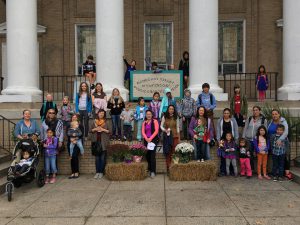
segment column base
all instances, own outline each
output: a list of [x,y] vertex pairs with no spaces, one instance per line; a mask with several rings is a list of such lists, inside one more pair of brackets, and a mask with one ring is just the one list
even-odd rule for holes
[[117,86],[105,85],[104,83],[103,88],[103,89],[107,96],[107,99],[109,99],[112,94],[112,90],[115,88],[116,88],[120,91],[120,95],[121,95],[124,101],[129,101],[129,91],[124,87]]
[[[223,93],[223,89],[218,86],[219,85],[210,84],[210,91],[215,97],[217,101],[228,101],[228,93]],[[190,85],[189,88],[192,94],[192,96],[195,100],[197,99],[199,94],[202,93],[202,85]]]
[[17,103],[30,102],[42,102],[42,96],[40,95],[27,95],[23,94],[25,95],[0,95],[0,103],[4,103],[13,102]]
[[300,83],[296,83],[298,84],[291,84],[285,85],[278,89],[278,100],[300,100]]

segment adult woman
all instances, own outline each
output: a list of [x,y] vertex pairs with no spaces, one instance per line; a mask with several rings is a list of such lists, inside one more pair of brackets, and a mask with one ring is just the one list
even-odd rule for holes
[[156,173],[156,147],[159,141],[158,135],[159,131],[159,124],[157,120],[153,118],[153,114],[151,110],[147,110],[146,113],[145,120],[142,125],[142,135],[144,139],[144,145],[147,147],[149,143],[153,143],[155,145],[153,149],[148,149],[146,157],[147,158],[148,166],[148,170],[150,174],[151,178],[154,178]]
[[92,111],[92,103],[90,94],[89,90],[88,85],[86,82],[82,82],[80,85],[79,89],[79,93],[76,94],[75,107],[75,112],[80,114],[80,122],[84,127],[84,136],[86,140],[88,135],[89,129],[89,115]]
[[[75,145],[73,153],[71,157],[71,170],[72,172],[69,178],[70,179],[74,178],[78,178],[79,176],[79,158],[80,151],[77,145]],[[80,121],[79,115],[77,114],[73,114],[71,118],[71,122],[76,121]],[[79,128],[83,134],[83,132],[84,128],[82,124],[79,124]],[[70,137],[68,137],[68,143],[67,141],[68,151],[70,151],[70,147],[69,149],[70,143]],[[68,125],[66,130],[68,130],[70,127],[70,125]],[[81,137],[79,137],[81,140],[83,135]]]
[[262,126],[263,124],[266,128],[267,126],[267,122],[266,118],[262,115],[261,110],[262,109],[258,106],[253,106],[252,111],[253,111],[252,116],[248,117],[246,120],[244,129],[243,134],[242,136],[250,143],[250,147],[251,157],[250,161],[252,170],[255,168],[254,165],[254,146],[253,141],[256,135],[258,127]]
[[165,113],[162,118],[161,123],[161,129],[163,132],[163,138],[164,140],[163,147],[166,160],[167,171],[169,171],[169,168],[171,163],[172,155],[174,154],[176,145],[179,143],[180,137],[179,118],[176,111],[174,105],[169,105],[166,112]]
[[92,104],[94,108],[93,113],[94,113],[94,117],[97,117],[98,113],[99,110],[102,109],[106,111],[107,109],[107,98],[106,94],[103,90],[103,87],[101,83],[96,83],[95,90],[93,94],[92,95]]
[[179,67],[178,69],[183,71],[184,81],[184,88],[185,90],[188,86],[189,80],[189,53],[186,51],[184,51],[182,56],[184,57],[180,60]]
[[96,172],[95,176],[93,177],[96,179],[101,179],[103,176],[105,168],[106,162],[107,151],[107,147],[109,143],[110,138],[110,128],[109,124],[106,119],[106,113],[103,109],[99,110],[97,118],[95,119],[91,129],[92,136],[91,137],[91,141],[92,143],[96,142],[100,142],[102,147],[102,151],[95,156]]
[[206,148],[206,153],[205,160],[209,160],[210,158],[210,147],[209,145],[211,137],[215,136],[214,135],[214,130],[211,119],[207,117],[207,115],[206,110],[204,106],[200,106],[197,110],[196,115],[194,118],[193,116],[189,125],[189,133],[191,137],[194,137],[194,141],[195,141],[195,137],[194,130],[198,125],[198,120],[202,118],[204,118],[206,122],[206,126],[208,131],[209,137],[207,141]]
[[27,138],[29,134],[30,135],[34,135],[36,136],[40,135],[40,130],[36,120],[32,119],[31,118],[31,111],[27,109],[26,108],[23,112],[23,119],[20,120],[16,125],[14,132],[14,136],[19,139]]
[[47,137],[47,129],[50,128],[53,132],[54,130],[55,135],[58,139],[59,140],[58,145],[59,148],[61,148],[63,144],[64,137],[63,122],[59,119],[56,117],[56,113],[54,109],[49,109],[46,115],[46,117],[42,124],[41,129],[41,140],[45,140]]
[[[288,133],[289,127],[288,129],[288,124],[285,118],[282,117],[279,111],[280,110],[274,109],[272,111],[272,119],[268,125],[267,127],[268,135],[269,138],[276,133],[277,126],[280,124],[282,124],[285,128],[283,133],[280,137],[277,142],[277,146],[278,144],[280,146],[284,140],[288,137]],[[291,149],[287,148],[284,166],[285,168],[285,176],[290,179],[291,178],[290,169],[290,150]]]
[[[231,111],[229,108],[225,108],[223,111],[223,117],[220,118],[217,123],[217,140],[220,144],[221,142],[221,140],[225,140],[227,132],[228,133],[232,133],[233,139],[234,137],[235,142],[237,142],[239,137],[238,126],[236,120],[231,115]],[[226,174],[226,163],[225,158],[221,156],[220,171],[220,175],[222,176]]]

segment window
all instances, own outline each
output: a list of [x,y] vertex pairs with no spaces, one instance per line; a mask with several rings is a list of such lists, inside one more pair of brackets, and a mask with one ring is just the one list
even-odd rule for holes
[[[154,61],[158,63],[159,67],[163,69],[167,69],[167,65],[172,64],[173,59],[173,55],[172,50],[173,52],[172,33],[172,23],[147,23],[149,24],[145,24],[145,58],[149,60],[148,61],[152,62]],[[146,64],[146,69],[148,69]]]
[[219,74],[230,73],[242,73],[244,70],[244,40],[243,21],[238,22],[219,22]]
[[81,65],[85,62],[88,55],[93,55],[94,57],[94,61],[96,61],[96,30],[95,25],[77,25],[76,28],[76,73],[78,74],[82,74],[82,69]]

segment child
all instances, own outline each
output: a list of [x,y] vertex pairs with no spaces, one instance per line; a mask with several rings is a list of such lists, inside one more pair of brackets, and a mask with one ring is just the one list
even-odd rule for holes
[[181,114],[183,126],[183,136],[184,140],[189,140],[191,139],[188,131],[192,116],[196,115],[195,114],[196,108],[196,104],[195,100],[191,97],[191,92],[189,89],[185,89],[184,92],[184,97],[181,102]]
[[140,143],[141,142],[142,136],[142,125],[145,118],[145,113],[148,109],[149,108],[145,105],[145,101],[143,97],[139,97],[138,100],[138,105],[136,106],[136,110],[134,116],[134,117],[137,122],[137,139]]
[[231,98],[230,105],[231,112],[233,113],[239,127],[244,127],[245,125],[245,120],[247,117],[248,106],[247,99],[245,95],[241,95],[240,90],[240,85],[236,84],[234,86],[234,96]]
[[223,152],[222,154],[226,161],[226,172],[227,176],[230,176],[230,163],[233,167],[235,177],[236,176],[238,175],[237,169],[236,156],[236,145],[233,136],[231,132],[227,133],[226,132],[225,141],[220,141],[220,147],[219,145],[220,150],[218,150]]
[[66,128],[68,126],[71,120],[71,115],[73,111],[72,112],[72,107],[69,102],[69,98],[68,96],[64,96],[63,99],[63,105],[62,105],[60,110],[61,118],[62,122],[63,120],[64,128]]
[[[58,138],[54,136],[54,132],[50,129],[47,129],[47,138],[42,142],[44,142],[45,154],[45,158],[44,156],[45,162],[46,179],[45,183],[48,184],[49,182],[52,184],[56,182],[56,175],[57,171],[56,162],[57,149],[58,145]],[[52,177],[53,178],[49,179],[49,174],[52,173]]]
[[[267,137],[267,132],[266,127],[262,125],[262,126],[259,127],[256,134],[256,137],[253,142],[255,150],[257,154],[257,167],[258,179],[262,180],[264,178],[263,177],[268,180],[272,179],[267,175],[267,164],[269,147],[269,143]],[[263,176],[262,178],[261,171],[261,165],[263,168]]]
[[157,62],[152,62],[151,67],[153,73],[162,73],[163,71],[164,70],[160,69]]
[[256,80],[256,86],[259,93],[259,101],[263,102],[265,98],[265,94],[267,89],[268,89],[269,84],[268,77],[266,73],[265,67],[262,64],[259,68],[258,75],[257,73]]
[[96,79],[96,65],[93,61],[94,59],[92,55],[89,55],[87,58],[86,62],[82,65],[82,69],[83,75],[85,75],[88,79],[91,86],[91,89],[94,89],[94,83]]
[[206,146],[206,143],[208,138],[207,136],[206,119],[202,118],[199,118],[197,122],[198,122],[197,128],[196,126],[194,129],[194,137],[196,144],[196,158],[197,162],[204,162]]
[[80,129],[79,130],[79,125],[78,121],[72,121],[71,124],[70,129],[68,131],[68,135],[70,138],[70,159],[72,159],[74,148],[76,144],[80,150],[81,155],[85,154],[84,153],[84,149],[83,147],[82,140],[80,138],[81,135],[82,137],[82,133]]
[[129,64],[124,56],[123,55],[123,60],[126,66],[126,70],[124,78],[124,83],[125,89],[126,87],[129,91],[130,85],[130,73],[131,71],[135,71],[136,69],[136,61],[134,60],[131,61],[131,64]]
[[86,82],[82,82],[80,85],[79,89],[79,93],[77,93],[76,97],[75,106],[75,110],[77,114],[79,111],[80,117],[80,123],[83,124],[84,130],[83,132],[86,139],[87,139],[89,131],[89,114],[91,114],[92,110],[92,102],[91,97],[89,91],[88,85]]
[[276,134],[272,135],[271,138],[270,144],[271,144],[272,151],[273,169],[272,167],[273,180],[276,181],[283,181],[284,173],[285,156],[286,152],[287,151],[289,146],[288,140],[286,137],[279,146],[277,142],[282,135],[284,133],[285,129],[284,125],[280,124],[279,123],[276,130]]
[[247,139],[241,138],[239,142],[239,147],[238,147],[240,162],[240,167],[241,171],[240,172],[241,176],[245,176],[246,173],[248,179],[250,179],[252,176],[252,171],[251,167],[250,162],[251,153],[246,140]]
[[53,96],[49,93],[47,93],[46,96],[46,100],[43,104],[40,110],[40,116],[42,121],[44,121],[46,117],[47,113],[49,109],[54,109],[56,114],[57,114],[58,110],[57,109],[56,103],[54,102],[53,101]]
[[[120,95],[120,93],[118,89],[116,88],[114,88],[112,92],[112,94],[108,101],[108,105],[107,107],[108,109],[109,107],[112,120],[113,133],[111,137],[111,140],[118,139],[120,142],[121,138],[121,128],[120,115],[125,106],[123,98]],[[118,131],[118,135],[117,137],[117,133]]]
[[125,108],[122,112],[120,117],[123,122],[123,141],[125,141],[127,140],[131,142],[132,140],[132,122],[134,118],[134,113],[129,109],[130,105],[130,103],[128,102],[125,103]]
[[159,115],[161,104],[160,100],[159,102],[160,96],[159,92],[154,92],[153,96],[153,100],[149,103],[149,107],[148,105],[149,110],[151,110],[153,114],[153,118],[158,120],[159,121],[160,121],[159,116]]
[[33,157],[31,157],[30,153],[27,151],[23,151],[22,154],[22,158],[19,163],[16,164],[14,171],[17,175],[23,174],[24,172],[28,170],[28,169],[32,163],[33,161]]
[[166,88],[164,91],[164,96],[162,100],[160,109],[159,114],[159,118],[162,118],[163,114],[166,113],[168,106],[173,105],[176,109],[176,102],[174,98],[172,97],[171,90],[170,88]]

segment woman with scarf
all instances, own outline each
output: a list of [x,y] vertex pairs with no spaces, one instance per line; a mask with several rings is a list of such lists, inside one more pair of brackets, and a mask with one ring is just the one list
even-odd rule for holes
[[107,147],[109,143],[110,131],[109,123],[107,122],[106,117],[106,113],[103,109],[99,109],[98,115],[93,124],[91,130],[92,135],[91,136],[91,140],[92,144],[97,142],[101,144],[101,151],[96,154],[95,157],[96,173],[94,177],[96,179],[100,179],[103,177],[105,169],[107,152]]
[[179,118],[177,114],[176,107],[175,109],[174,105],[169,105],[166,112],[162,118],[161,123],[161,129],[163,132],[163,137],[164,141],[163,142],[163,146],[164,154],[166,158],[166,162],[167,170],[168,172],[171,162],[172,156],[175,152],[175,148],[179,142],[180,138]]

